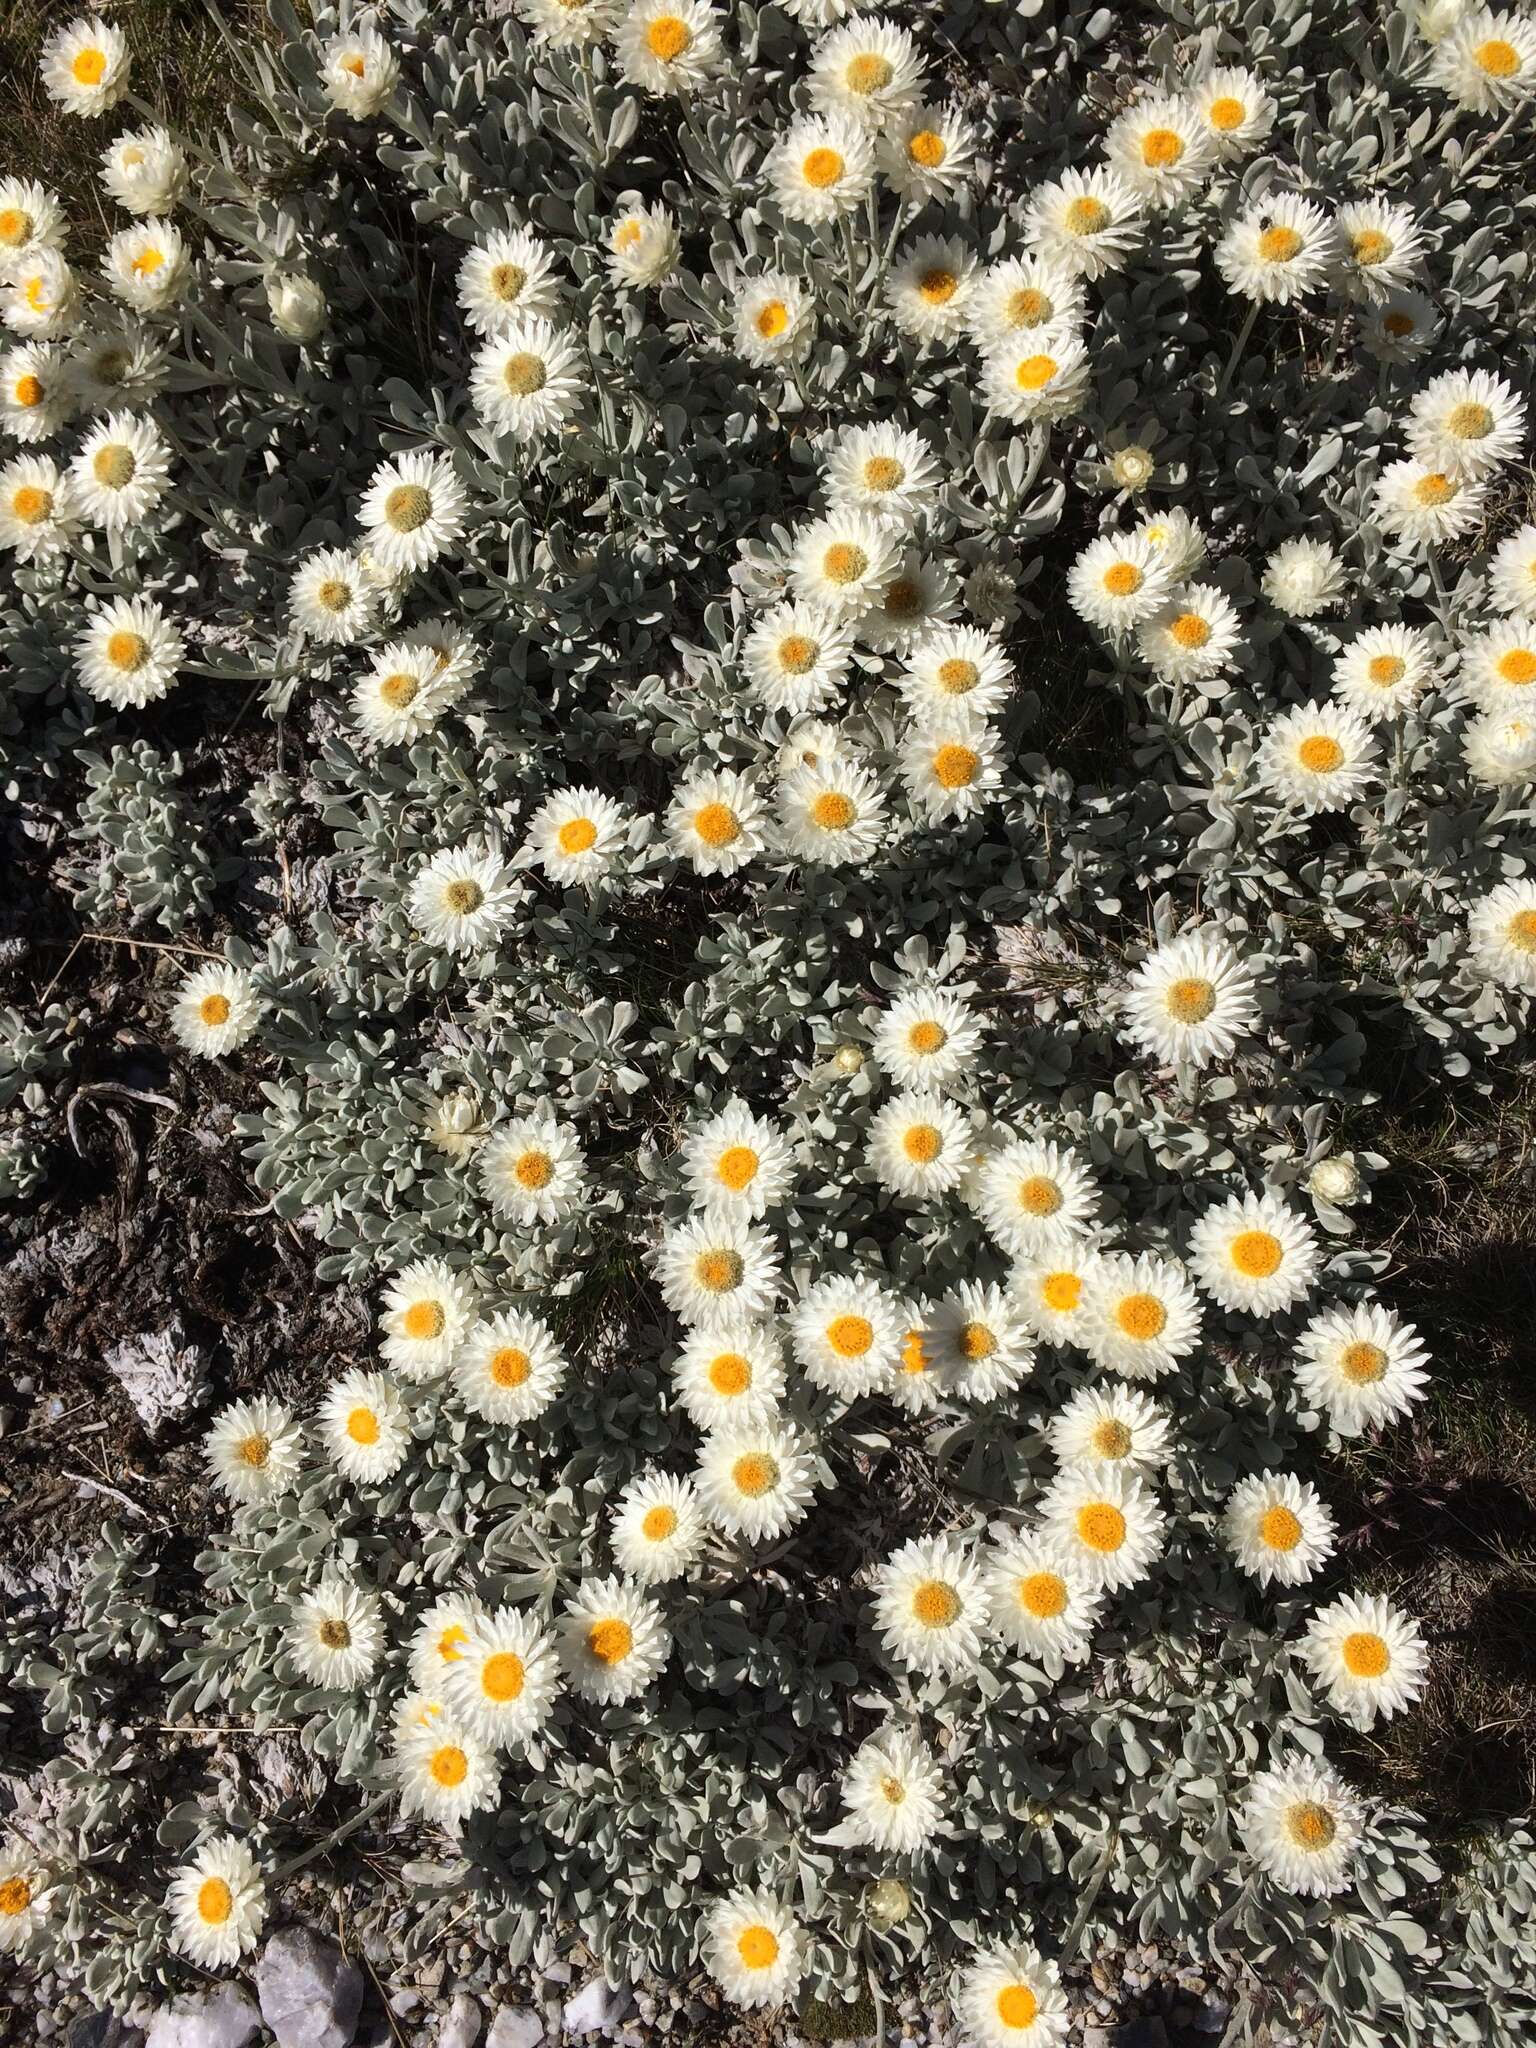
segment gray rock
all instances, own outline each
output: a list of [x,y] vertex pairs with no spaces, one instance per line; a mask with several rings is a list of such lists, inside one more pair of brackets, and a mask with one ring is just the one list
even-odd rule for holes
[[1194,2030],[1202,2034],[1219,2035],[1226,2029],[1231,2013],[1231,2006],[1228,2000],[1220,1998],[1207,1998],[1195,2013],[1192,2023]]
[[152,2016],[145,2041],[145,2048],[246,2048],[260,2033],[261,2017],[252,2001],[233,1984],[225,1983],[210,1991],[179,1999]]
[[468,1993],[460,1990],[453,1998],[445,2015],[437,2037],[436,2048],[473,2048],[480,2035],[482,2016],[478,2002]]
[[577,2036],[607,2029],[624,2016],[630,2004],[628,1989],[614,1991],[601,1976],[588,1982],[563,2008],[561,2025],[564,2033]]
[[305,1927],[293,1926],[279,1930],[266,1943],[256,1969],[256,1986],[263,2020],[276,2036],[278,2048],[348,2048],[356,2031],[364,1986],[362,1971],[346,1959],[337,1945]]
[[494,2015],[484,2048],[539,2048],[546,2038],[544,2022],[539,2014],[528,2008],[503,2008]]
[[73,2023],[68,2034],[69,2048],[141,2048],[145,2037],[139,2028],[112,2012],[98,2012],[78,2017]]

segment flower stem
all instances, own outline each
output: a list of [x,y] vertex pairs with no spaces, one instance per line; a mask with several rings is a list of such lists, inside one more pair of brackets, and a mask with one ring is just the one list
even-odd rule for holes
[[1256,322],[1260,308],[1260,301],[1254,300],[1250,304],[1234,340],[1232,348],[1215,390],[1215,397],[1219,399],[1224,396]]

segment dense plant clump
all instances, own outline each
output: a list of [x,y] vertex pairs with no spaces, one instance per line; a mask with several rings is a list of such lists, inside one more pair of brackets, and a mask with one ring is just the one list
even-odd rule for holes
[[[552,1926],[575,1929],[615,1977],[704,1967],[744,2006],[921,1988],[982,2048],[1064,2039],[1063,1958],[1156,1938],[1295,1997],[1343,2042],[1515,2042],[1531,2018],[1533,1843],[1515,1828],[1448,1877],[1422,1827],[1339,1758],[1341,1739],[1415,1707],[1432,1651],[1411,1614],[1350,1574],[1330,1498],[1330,1449],[1406,1417],[1446,1362],[1372,1291],[1369,1142],[1353,1135],[1381,1047],[1471,1089],[1524,1031],[1536,982],[1536,526],[1527,521],[1528,142],[1536,31],[1526,15],[1437,0],[1391,10],[1167,1],[1135,22],[1083,4],[517,0],[514,14],[403,0],[363,15],[272,1],[273,45],[230,42],[240,106],[213,144],[176,137],[140,99],[117,28],[83,18],[42,46],[47,91],[101,134],[101,186],[121,220],[92,267],[50,190],[2,180],[0,745],[13,792],[47,818],[78,763],[88,794],[63,824],[83,918],[184,939],[209,957],[165,982],[161,1037],[260,1079],[235,1136],[274,1211],[312,1237],[323,1277],[375,1290],[376,1338],[302,1415],[269,1393],[226,1404],[206,1445],[229,1525],[197,1560],[200,1602],[166,1604],[150,1539],[111,1533],[82,1586],[25,1614],[0,1653],[52,1755],[15,1797],[0,1863],[0,1945],[108,1999],[242,1963],[287,1875],[310,1795],[209,1779],[166,1810],[121,1704],[150,1692],[166,1725],[299,1726],[344,1824],[394,1812],[418,1945],[461,1923],[518,1959]],[[71,1055],[58,1005],[0,1016],[0,1196],[37,1190],[36,1114]],[[280,762],[246,792],[241,844],[211,842],[179,748],[262,712],[282,728]]]

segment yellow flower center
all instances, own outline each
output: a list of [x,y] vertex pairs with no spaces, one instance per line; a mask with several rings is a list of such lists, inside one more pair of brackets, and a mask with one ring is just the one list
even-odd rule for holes
[[1169,1016],[1177,1022],[1188,1025],[1202,1022],[1211,1014],[1216,1002],[1216,990],[1208,980],[1200,977],[1186,977],[1175,981],[1166,991],[1165,1004]]
[[548,374],[546,363],[540,356],[530,351],[518,351],[508,357],[503,366],[502,379],[505,390],[512,396],[531,396],[542,390],[547,382]]
[[342,1617],[326,1617],[320,1624],[317,1632],[320,1643],[329,1650],[339,1651],[351,1646],[351,1632],[348,1624]]
[[867,1318],[856,1314],[846,1314],[835,1317],[826,1327],[827,1342],[838,1355],[844,1358],[860,1357],[867,1353],[874,1341],[874,1327]]
[[646,27],[646,41],[651,54],[660,61],[666,63],[673,62],[689,49],[694,39],[692,30],[681,18],[671,15],[662,15],[653,19]]
[[1015,373],[1016,384],[1022,391],[1042,391],[1057,374],[1058,366],[1057,360],[1049,353],[1038,353],[1029,356],[1018,363]]
[[478,911],[484,902],[484,891],[479,883],[471,878],[464,877],[451,881],[443,891],[443,899],[447,908],[457,915],[466,916]]
[[1016,1200],[1019,1207],[1026,1214],[1039,1218],[1048,1217],[1058,1212],[1063,1205],[1063,1196],[1059,1187],[1052,1179],[1044,1175],[1033,1175],[1022,1179],[1017,1185]]
[[708,1292],[719,1293],[730,1291],[740,1285],[744,1276],[744,1262],[742,1256],[732,1248],[705,1251],[696,1261],[694,1270],[697,1283]]
[[942,662],[937,671],[937,680],[942,691],[949,696],[962,696],[968,694],[980,680],[980,670],[976,664],[965,658],[953,657]]
[[901,1369],[904,1375],[917,1376],[925,1374],[930,1368],[924,1347],[922,1330],[914,1328],[907,1332],[903,1342],[901,1357]]
[[1344,1347],[1338,1358],[1338,1368],[1343,1377],[1353,1384],[1362,1385],[1374,1383],[1383,1377],[1388,1363],[1387,1352],[1371,1342],[1359,1340]]
[[1277,1504],[1267,1509],[1259,1523],[1259,1536],[1267,1547],[1284,1552],[1292,1551],[1300,1541],[1303,1533],[1301,1522],[1291,1509]]
[[352,590],[349,584],[337,577],[322,581],[315,593],[317,602],[325,610],[337,615],[347,609],[352,601]]
[[851,92],[863,96],[883,89],[891,83],[894,68],[885,57],[876,53],[866,52],[854,56],[844,69],[844,82]]
[[769,1928],[759,1923],[744,1928],[737,1937],[736,1948],[742,1964],[750,1970],[767,1970],[777,1961],[780,1951],[780,1941]]
[[197,1910],[200,1918],[205,1924],[220,1925],[228,1920],[233,1909],[233,1899],[230,1886],[223,1878],[209,1877],[202,1882],[197,1895]]
[[774,339],[785,331],[789,323],[789,310],[781,299],[772,299],[762,306],[756,315],[755,324],[760,336],[765,339]]
[[1234,97],[1223,95],[1212,101],[1207,111],[1207,118],[1212,127],[1223,133],[1230,133],[1241,126],[1246,117],[1246,110],[1242,101]]
[[523,266],[510,262],[503,262],[492,267],[488,274],[487,281],[492,294],[503,303],[514,303],[526,288],[527,274]]
[[1297,758],[1303,768],[1313,774],[1330,774],[1338,770],[1344,762],[1344,749],[1338,741],[1330,736],[1318,734],[1309,736],[1302,740],[1297,750]]
[[716,1167],[716,1178],[732,1192],[742,1192],[757,1175],[761,1164],[758,1155],[750,1146],[738,1145],[726,1149],[719,1157]]
[[1113,564],[1104,573],[1102,580],[1103,589],[1110,595],[1118,598],[1133,595],[1140,590],[1144,581],[1143,571],[1134,563],[1127,561],[1120,561]]
[[1177,164],[1183,155],[1185,146],[1183,140],[1177,132],[1169,128],[1161,127],[1149,130],[1143,137],[1141,143],[1142,162],[1149,168],[1166,168]]
[[907,1034],[907,1042],[910,1050],[920,1055],[926,1056],[934,1054],[941,1050],[947,1042],[948,1035],[944,1027],[934,1020],[921,1020],[911,1026]]
[[753,1381],[749,1359],[738,1353],[728,1352],[717,1355],[710,1363],[707,1374],[710,1384],[717,1393],[726,1396],[737,1396],[747,1391]]
[[814,667],[819,655],[818,642],[802,634],[788,634],[779,644],[777,651],[778,663],[782,670],[793,675],[802,675]]
[[350,53],[339,60],[339,68],[355,79],[362,80],[366,75],[366,62],[362,55],[357,53]]
[[996,2004],[998,2016],[1004,2026],[1011,2029],[1022,2030],[1032,2026],[1039,2013],[1039,2004],[1035,1993],[1027,1986],[1020,1984],[1009,1984],[998,1993]]
[[104,77],[107,66],[106,54],[98,47],[90,46],[80,51],[74,58],[71,65],[72,74],[77,83],[88,87],[100,84]]
[[1401,681],[1406,671],[1406,663],[1401,658],[1394,656],[1376,656],[1369,661],[1367,671],[1368,679],[1372,685],[1382,688],[1391,688]]
[[941,166],[947,155],[946,145],[941,135],[930,129],[916,131],[907,141],[907,152],[910,160],[921,168],[932,170]]
[[1020,287],[1011,294],[1004,307],[1004,318],[1009,326],[1026,328],[1038,326],[1049,320],[1053,311],[1052,302],[1046,293],[1034,287]]
[[431,491],[419,484],[402,484],[391,490],[385,502],[385,518],[391,526],[401,532],[410,532],[419,528],[431,517],[433,506]]
[[974,750],[956,743],[950,743],[940,747],[934,757],[932,766],[935,778],[943,788],[952,790],[968,787],[974,781],[980,766],[980,758]]
[[899,1778],[888,1774],[880,1779],[879,1788],[884,1799],[891,1805],[901,1805],[907,1796],[907,1788]]
[[270,1441],[265,1434],[255,1432],[243,1439],[238,1446],[238,1455],[242,1463],[253,1469],[263,1469],[267,1464],[270,1454]]
[[829,582],[840,587],[850,585],[866,575],[869,567],[868,557],[862,548],[852,542],[835,542],[826,550],[822,564],[823,573]]
[[447,1790],[462,1784],[468,1771],[468,1762],[464,1751],[456,1745],[448,1744],[434,1750],[429,1763],[430,1775],[437,1784]]
[[1273,226],[1261,232],[1258,242],[1259,255],[1268,263],[1282,264],[1292,261],[1300,252],[1303,246],[1303,237],[1296,229],[1285,226]]
[[1347,1670],[1355,1677],[1373,1679],[1383,1676],[1389,1668],[1391,1659],[1387,1644],[1379,1635],[1366,1631],[1346,1635],[1342,1645],[1342,1655]]
[[198,1006],[199,1019],[205,1026],[216,1028],[227,1023],[232,1013],[232,1006],[229,998],[221,993],[210,993],[202,998]]
[[829,831],[844,830],[854,823],[857,810],[852,799],[844,793],[829,791],[821,794],[813,802],[810,812],[811,820],[818,828]]
[[919,295],[929,304],[940,305],[947,303],[956,293],[959,281],[953,272],[941,267],[935,267],[922,275],[918,282]]
[[642,1519],[641,1532],[648,1541],[662,1543],[674,1534],[678,1525],[677,1511],[670,1506],[658,1505],[648,1510]]
[[553,1161],[547,1153],[538,1149],[529,1149],[520,1154],[514,1165],[514,1177],[520,1186],[531,1191],[536,1191],[548,1186],[554,1175]]
[[939,1128],[930,1124],[916,1124],[908,1128],[903,1136],[903,1148],[907,1157],[915,1163],[925,1165],[937,1161],[942,1149],[942,1134]]
[[1507,942],[1523,953],[1536,952],[1536,911],[1525,910],[1516,913],[1507,923],[1504,936]]
[[818,146],[807,153],[802,162],[802,174],[806,183],[816,189],[824,190],[836,184],[844,174],[844,159],[838,151],[828,146]]
[[1098,1553],[1110,1553],[1118,1550],[1126,1541],[1127,1527],[1124,1515],[1113,1503],[1100,1501],[1086,1504],[1078,1510],[1076,1520],[1077,1533],[1085,1546]]
[[447,1662],[460,1661],[463,1649],[468,1643],[467,1631],[457,1623],[451,1623],[438,1637],[436,1647],[440,1660]]
[[363,1446],[370,1446],[379,1442],[380,1428],[376,1414],[369,1408],[360,1406],[351,1410],[346,1421],[346,1433],[353,1442]]
[[1187,650],[1194,651],[1206,647],[1212,636],[1212,628],[1207,620],[1196,612],[1184,612],[1172,621],[1168,629],[1170,635],[1178,645]]
[[707,846],[718,849],[729,845],[741,836],[742,827],[732,810],[722,802],[715,801],[703,805],[695,814],[693,821],[695,833]]
[[1359,232],[1353,237],[1352,247],[1356,262],[1365,267],[1377,265],[1387,260],[1393,252],[1393,244],[1389,236],[1377,229],[1367,229]]
[[420,1341],[432,1340],[441,1336],[446,1326],[446,1314],[441,1304],[434,1300],[423,1300],[412,1304],[406,1309],[401,1319],[403,1332],[409,1338]]
[[911,1603],[913,1616],[926,1627],[944,1627],[953,1623],[960,1615],[962,1602],[952,1586],[937,1580],[926,1580],[914,1590]]
[[588,852],[595,844],[598,835],[596,823],[588,817],[579,817],[567,821],[559,827],[556,836],[559,851],[568,856],[575,856]]
[[1439,506],[1450,502],[1457,494],[1458,487],[1454,479],[1442,472],[1431,472],[1417,480],[1413,487],[1413,497],[1419,505],[1427,507]]
[[143,249],[133,258],[130,266],[134,273],[141,277],[150,277],[164,265],[166,259],[163,252],[157,247],[150,245]]
[[605,1617],[594,1624],[588,1629],[587,1640],[588,1650],[594,1659],[611,1667],[623,1661],[633,1649],[633,1633],[629,1624],[622,1617]]
[[130,630],[122,629],[112,633],[107,640],[105,650],[108,661],[116,668],[131,673],[142,667],[150,652],[149,643],[143,636]]
[[1167,1322],[1167,1311],[1160,1299],[1149,1293],[1139,1292],[1123,1296],[1116,1307],[1116,1320],[1121,1331],[1136,1341],[1150,1341],[1162,1334]]
[[1098,1420],[1090,1434],[1091,1447],[1098,1458],[1108,1461],[1123,1459],[1131,1450],[1133,1441],[1132,1432],[1127,1424],[1117,1418],[1109,1417]]
[[1521,66],[1517,49],[1507,40],[1495,37],[1485,40],[1474,51],[1474,60],[1485,75],[1497,78],[1507,78],[1516,74]]
[[45,397],[45,389],[40,379],[32,373],[25,373],[16,379],[13,388],[13,394],[17,405],[27,409],[33,409],[42,404]]
[[123,444],[107,444],[96,451],[92,464],[93,474],[99,483],[108,488],[121,489],[127,486],[136,474],[137,462],[132,449]]
[[492,1654],[483,1661],[480,1674],[481,1692],[489,1699],[499,1704],[509,1703],[520,1698],[524,1690],[526,1674],[523,1660],[516,1653],[501,1651]]
[[514,1346],[503,1346],[493,1353],[488,1362],[487,1369],[490,1378],[496,1385],[505,1389],[515,1388],[526,1383],[532,1373],[531,1360],[526,1352]]
[[1271,1232],[1255,1229],[1242,1232],[1233,1239],[1229,1247],[1229,1256],[1232,1264],[1247,1277],[1258,1279],[1270,1277],[1279,1269],[1283,1255],[1283,1246]]
[[863,481],[868,490],[882,493],[891,491],[899,487],[904,480],[905,472],[903,464],[892,456],[873,456],[867,458],[863,466]]
[[391,708],[400,709],[407,708],[421,691],[420,679],[407,671],[399,671],[387,677],[379,688],[379,695]]
[[1385,334],[1393,339],[1402,340],[1413,334],[1415,330],[1415,322],[1412,315],[1402,310],[1394,310],[1384,315],[1382,324]]
[[1291,1838],[1298,1846],[1310,1851],[1319,1851],[1329,1846],[1336,1837],[1337,1827],[1333,1817],[1326,1808],[1314,1801],[1299,1802],[1288,1810],[1285,1819],[1286,1829]]
[[1080,1276],[1070,1271],[1062,1270],[1045,1274],[1040,1283],[1041,1297],[1050,1309],[1058,1313],[1069,1313],[1077,1308],[1081,1299],[1082,1283]]
[[19,1875],[13,1875],[0,1883],[0,1916],[17,1917],[26,1911],[32,1900],[32,1889],[26,1879]]
[[777,1486],[780,1477],[778,1464],[769,1454],[758,1452],[747,1454],[737,1459],[732,1466],[732,1480],[738,1492],[748,1498],[760,1498]]
[[1068,1590],[1065,1582],[1056,1572],[1038,1571],[1025,1576],[1018,1581],[1016,1590],[1019,1604],[1033,1617],[1041,1620],[1055,1618],[1064,1612],[1068,1603]]
[[1498,657],[1495,666],[1500,680],[1507,684],[1524,687],[1536,681],[1536,650],[1521,647],[1510,649]]
[[1102,201],[1092,196],[1084,195],[1073,199],[1066,208],[1063,219],[1065,228],[1074,236],[1087,236],[1101,231],[1110,220],[1109,207]]
[[998,1348],[998,1339],[989,1327],[978,1321],[970,1321],[961,1326],[958,1335],[959,1349],[967,1361],[974,1363],[980,1362],[993,1355]]
[[24,209],[10,207],[0,210],[0,246],[12,248],[18,247],[29,238],[32,228],[32,218]]

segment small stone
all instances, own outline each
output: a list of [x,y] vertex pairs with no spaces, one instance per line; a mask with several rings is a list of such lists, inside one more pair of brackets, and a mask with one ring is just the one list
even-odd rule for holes
[[480,2035],[482,2016],[478,2003],[468,1992],[460,1991],[455,1994],[445,2015],[437,2037],[436,2048],[473,2048]]
[[562,1985],[571,1984],[573,1977],[573,1971],[569,1961],[557,1960],[549,1964],[542,1972],[544,1981]]
[[1219,2035],[1226,2029],[1231,2013],[1230,2002],[1223,1998],[1215,1997],[1206,1999],[1194,2014],[1192,2025],[1195,2031],[1204,2034]]
[[406,1986],[392,1994],[388,2002],[390,2010],[398,2016],[408,2016],[419,2009],[422,2004],[421,1995],[412,1987]]
[[226,1983],[211,1991],[176,2000],[153,2015],[145,2041],[145,2048],[246,2048],[260,2033],[261,2017],[252,2001],[235,1986]]
[[539,2014],[527,2008],[502,2008],[493,2018],[484,2048],[540,2048],[546,2037],[544,2023]]
[[81,2016],[74,2021],[68,2034],[69,2048],[142,2048],[144,2036],[141,2030],[114,2013],[100,2012]]
[[605,2030],[623,2016],[630,2002],[627,1990],[615,1992],[601,1976],[593,1979],[565,2004],[561,2021],[563,2033],[578,2035]]
[[278,2048],[350,2048],[357,2026],[364,1985],[362,1973],[335,1944],[306,1927],[291,1925],[268,1939],[256,1968],[256,1986],[263,2019],[276,2037]]

